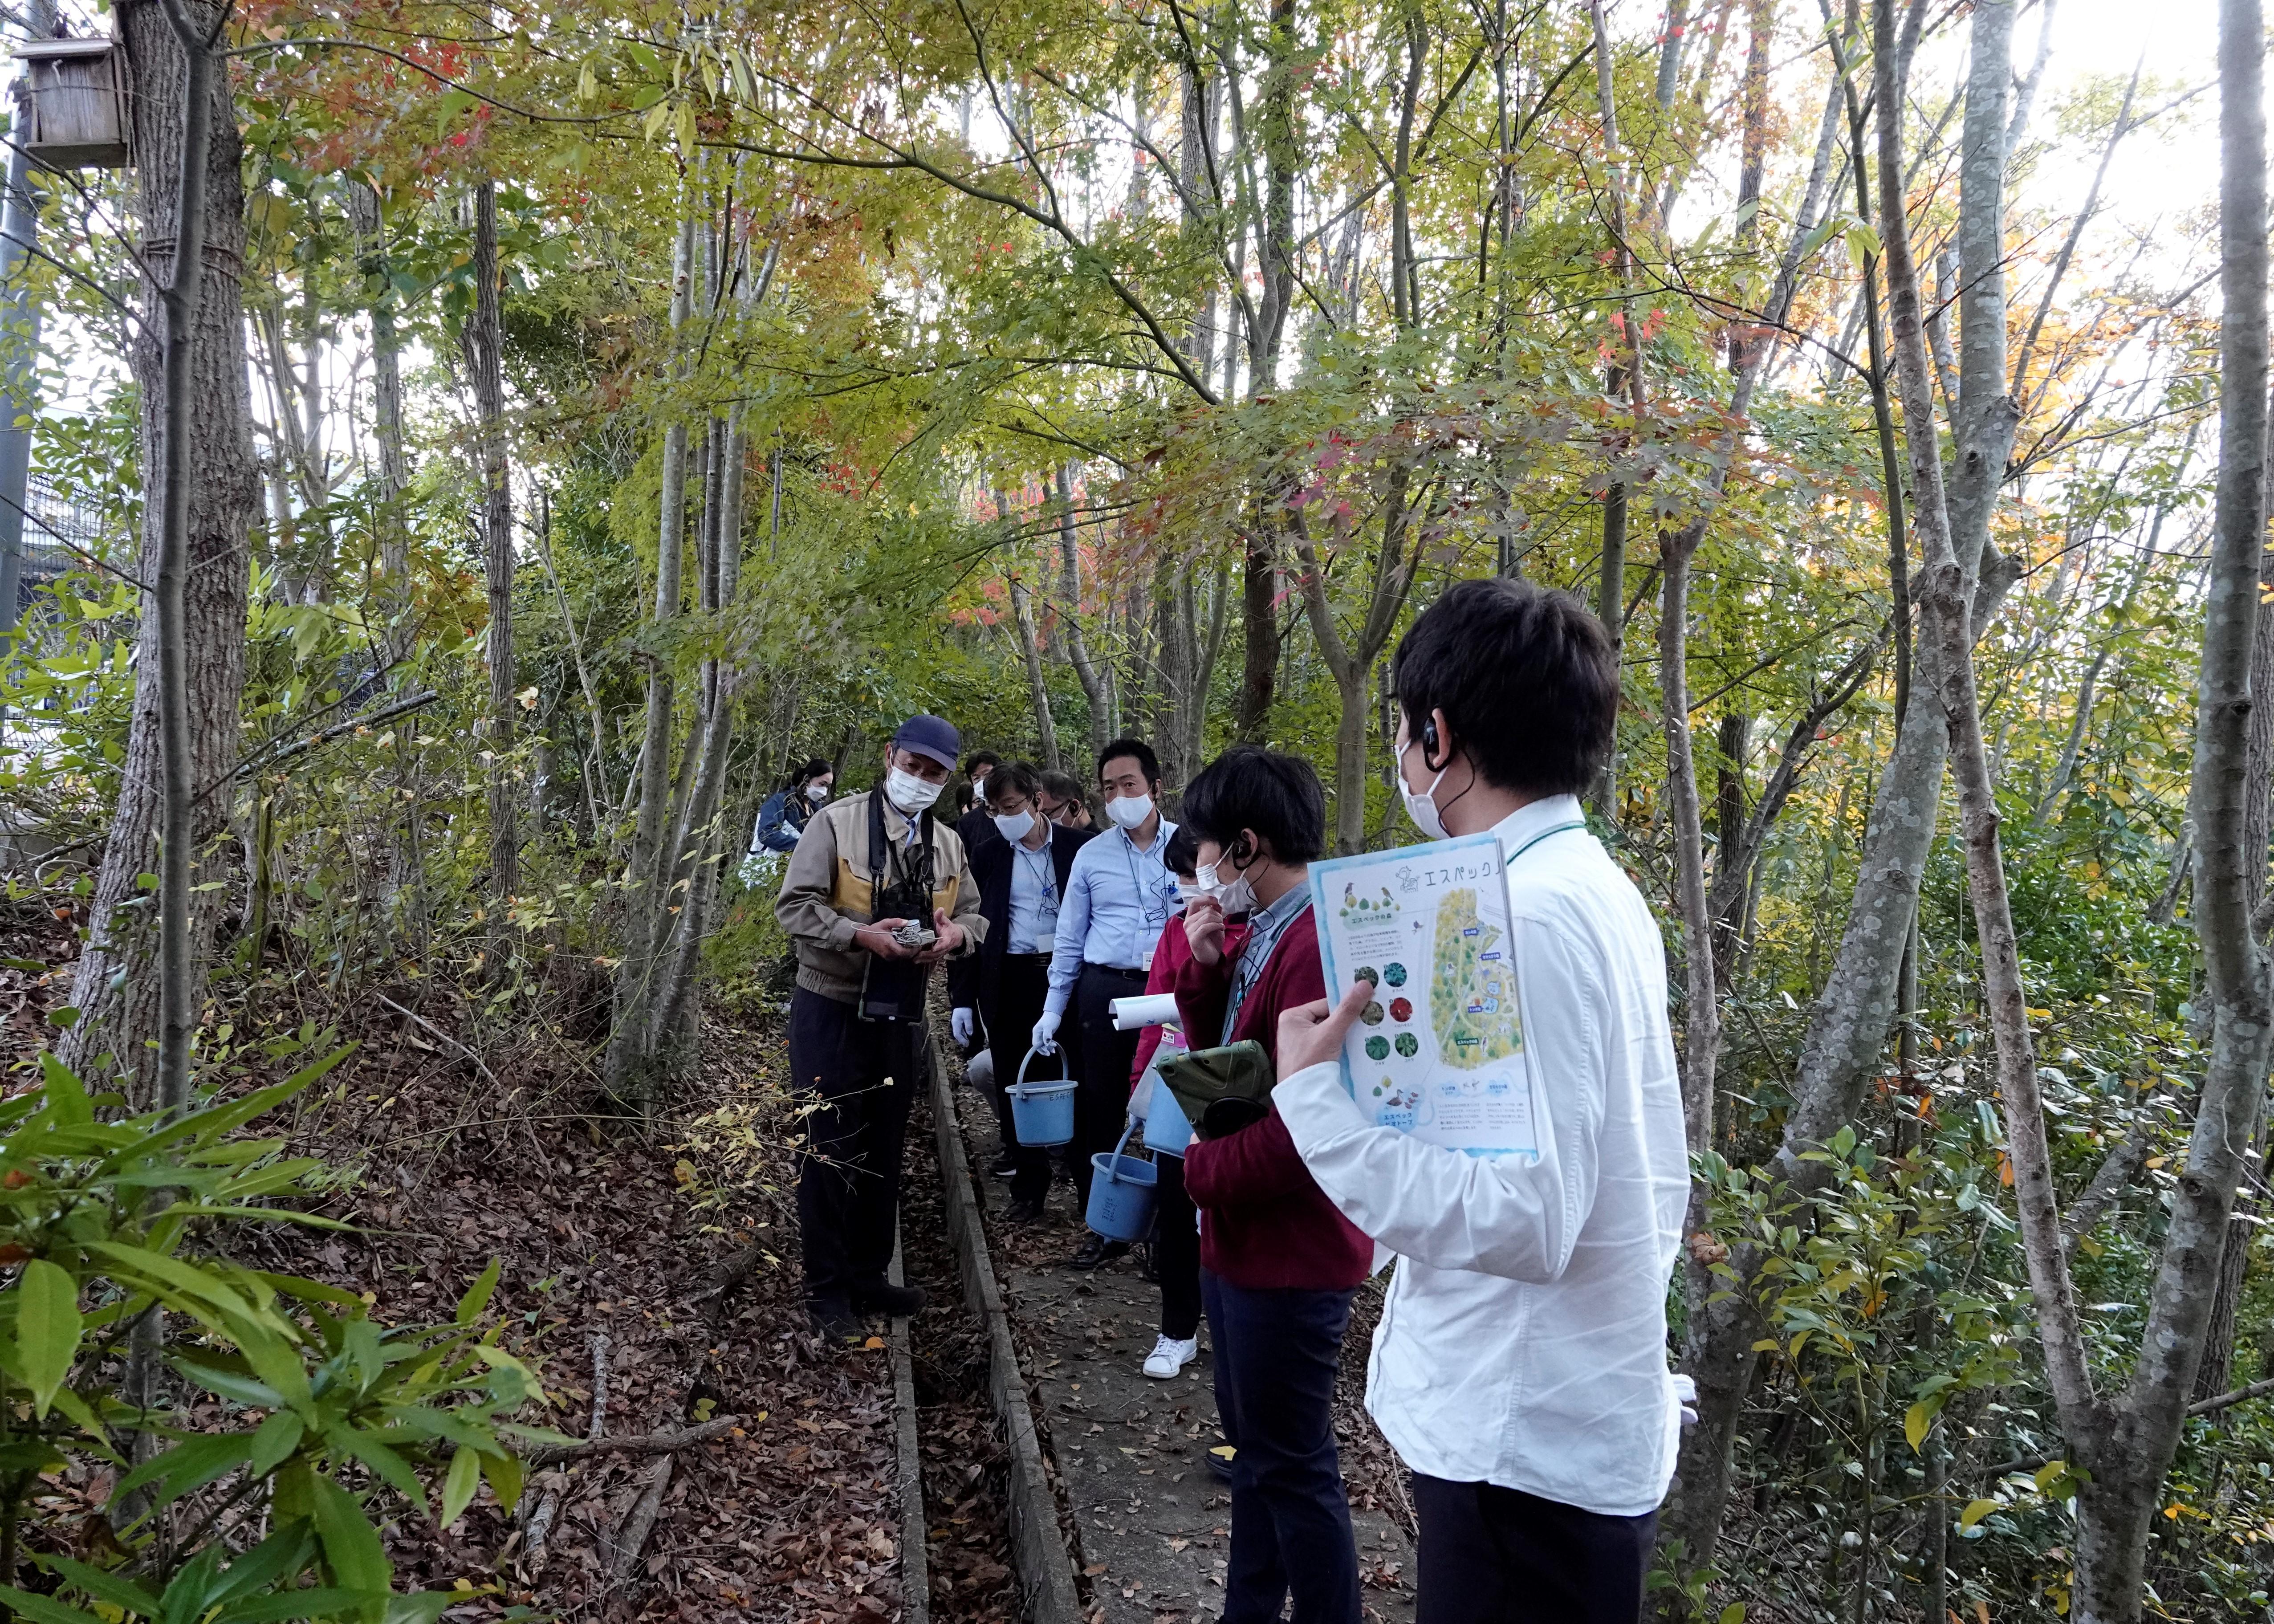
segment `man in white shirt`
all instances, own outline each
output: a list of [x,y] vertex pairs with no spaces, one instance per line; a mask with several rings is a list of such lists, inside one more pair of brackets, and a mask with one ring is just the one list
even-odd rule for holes
[[1672,1474],[1683,1405],[1667,1359],[1666,1296],[1689,1189],[1683,1107],[1668,1026],[1663,942],[1642,895],[1586,829],[1579,800],[1610,745],[1618,690],[1615,654],[1599,622],[1573,598],[1517,582],[1492,578],[1458,583],[1419,619],[1399,646],[1391,679],[1402,710],[1397,757],[1409,814],[1433,838],[1493,831],[1502,841],[1539,1154],[1476,1158],[1370,1124],[1348,1093],[1340,1062],[1343,1040],[1372,992],[1362,981],[1332,1010],[1315,1003],[1283,1018],[1276,1105],[1315,1182],[1353,1224],[1399,1258],[1370,1357],[1367,1407],[1412,1473],[1419,1529],[1417,1624],[1635,1624],[1660,1504]]

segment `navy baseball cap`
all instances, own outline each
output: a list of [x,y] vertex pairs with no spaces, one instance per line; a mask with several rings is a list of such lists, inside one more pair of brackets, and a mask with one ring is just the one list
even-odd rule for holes
[[901,725],[891,741],[892,746],[921,755],[952,771],[955,769],[960,754],[960,738],[958,730],[944,718],[925,713],[909,718]]

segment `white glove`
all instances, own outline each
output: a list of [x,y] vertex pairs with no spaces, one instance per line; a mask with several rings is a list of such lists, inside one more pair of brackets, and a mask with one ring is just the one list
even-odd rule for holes
[[1681,1425],[1684,1428],[1696,1425],[1699,1418],[1696,1406],[1698,1400],[1697,1389],[1693,1379],[1687,1375],[1677,1373],[1672,1379],[1675,1395],[1680,1407]]
[[953,1041],[960,1047],[968,1048],[973,1040],[975,1029],[973,1009],[966,1007],[953,1009],[951,1018],[951,1031]]
[[1058,1012],[1045,1011],[1036,1022],[1031,1034],[1031,1049],[1043,1055],[1051,1055],[1057,1052],[1054,1035],[1061,1022],[1061,1014]]

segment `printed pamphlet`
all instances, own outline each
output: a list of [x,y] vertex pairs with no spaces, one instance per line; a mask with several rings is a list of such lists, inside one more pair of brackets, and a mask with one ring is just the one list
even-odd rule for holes
[[1312,864],[1310,872],[1329,996],[1337,998],[1356,979],[1370,981],[1377,990],[1345,1042],[1344,1086],[1374,1122],[1475,1156],[1538,1153],[1511,947],[1503,854],[1498,837],[1485,833]]

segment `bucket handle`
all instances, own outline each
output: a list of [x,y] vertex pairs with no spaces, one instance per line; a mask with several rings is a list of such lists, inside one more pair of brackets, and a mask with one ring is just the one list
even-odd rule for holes
[[1105,1174],[1109,1183],[1118,1184],[1118,1169],[1131,1134],[1136,1131],[1137,1123],[1133,1119],[1126,1124],[1108,1163]]
[[[1020,1064],[1013,1086],[1022,1087],[1026,1085],[1028,1067],[1039,1051],[1031,1046]],[[1067,1075],[1068,1066],[1064,1048],[1060,1046],[1056,1051],[1060,1060],[1061,1067],[1061,1076],[1058,1081],[1072,1081],[1071,1076]]]

